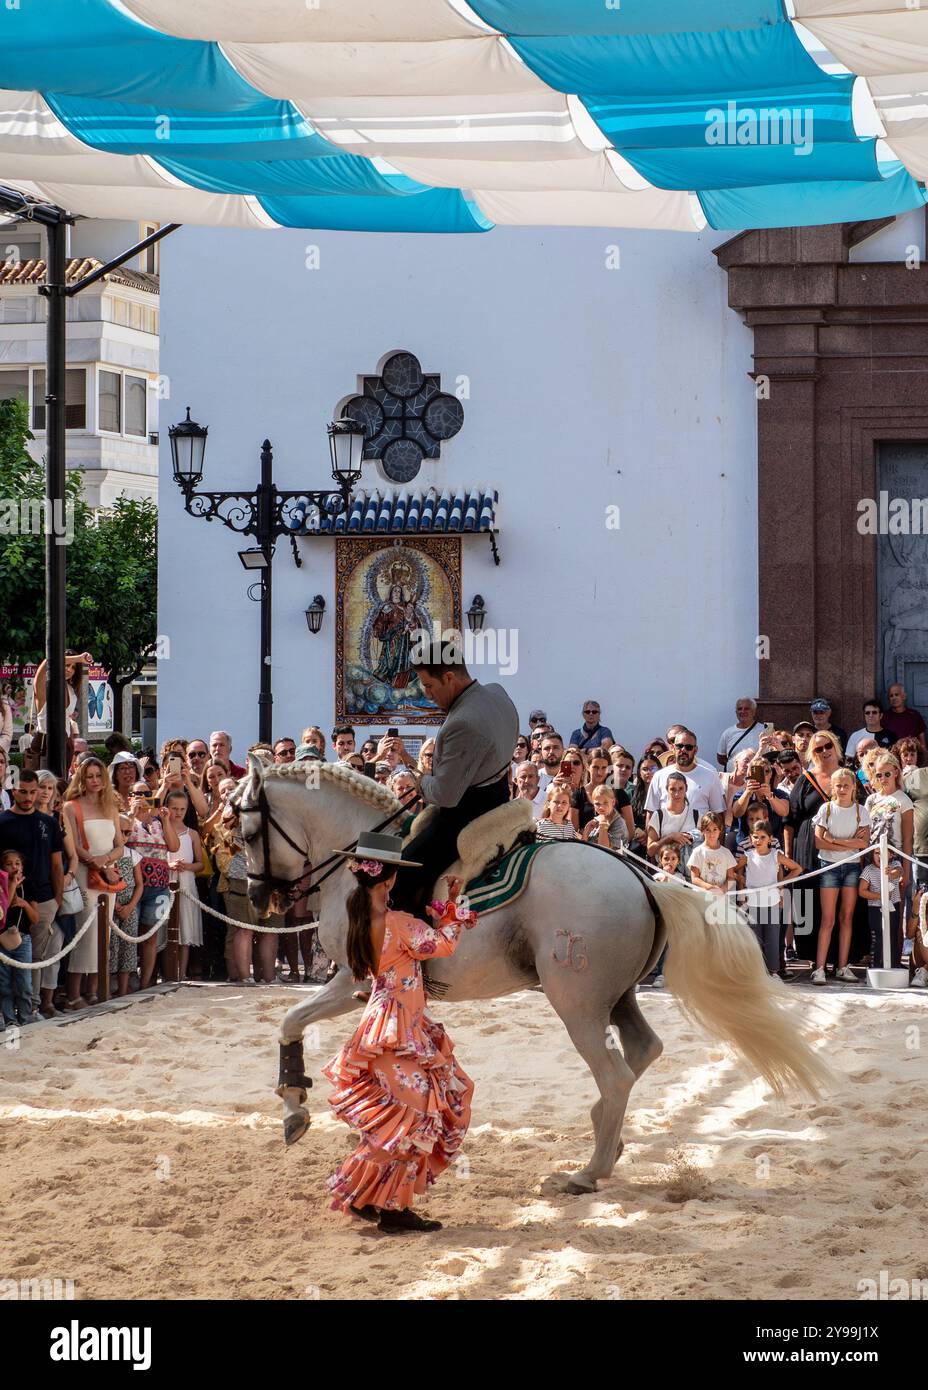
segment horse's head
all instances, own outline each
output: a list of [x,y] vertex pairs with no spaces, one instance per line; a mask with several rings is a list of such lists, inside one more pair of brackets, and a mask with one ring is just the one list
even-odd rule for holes
[[300,783],[298,778],[268,777],[260,760],[249,753],[247,774],[230,800],[230,804],[238,814],[248,874],[248,897],[256,910],[285,912],[298,892],[301,879],[305,887],[305,869],[311,858],[311,846],[300,816],[297,799]]
[[248,773],[234,793],[230,803],[238,813],[247,866],[249,899],[258,911],[283,911],[310,885],[310,865],[319,873],[319,885],[345,865],[334,851],[350,848],[361,830],[392,826],[403,808],[399,800],[385,788],[346,765],[312,762],[266,767],[251,755],[248,761]]

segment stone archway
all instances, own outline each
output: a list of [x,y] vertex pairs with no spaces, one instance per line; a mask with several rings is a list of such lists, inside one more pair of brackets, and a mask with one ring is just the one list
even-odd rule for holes
[[860,701],[883,690],[877,591],[878,537],[858,530],[860,500],[877,497],[876,446],[882,441],[928,443],[928,270],[896,262],[851,262],[850,249],[893,220],[744,232],[714,251],[727,275],[729,306],[741,312],[754,334],[754,377],[758,383],[758,509],[759,633],[769,639],[769,657],[758,663],[762,716],[787,727],[808,714],[808,702],[820,693],[832,699],[836,721],[849,730],[860,726]]

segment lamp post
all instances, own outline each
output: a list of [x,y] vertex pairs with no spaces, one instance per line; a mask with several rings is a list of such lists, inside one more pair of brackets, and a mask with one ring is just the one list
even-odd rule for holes
[[[260,454],[260,481],[254,491],[199,492],[208,428],[191,419],[189,406],[185,420],[169,430],[174,478],[184,496],[186,512],[210,521],[216,519],[241,536],[254,536],[258,545],[238,552],[244,568],[257,574],[255,585],[261,605],[261,647],[258,709],[260,742],[270,742],[272,735],[272,582],[275,541],[289,535],[298,567],[302,564],[293,534],[299,510],[312,506],[335,517],[350,507],[352,489],[360,478],[365,434],[361,428],[346,418],[328,425],[332,479],[336,487],[323,490],[278,490],[273,481],[273,456],[271,442],[265,438]],[[314,606],[322,602],[317,596]]]
[[0,184],[0,212],[43,225],[46,236],[46,282],[38,287],[38,294],[48,299],[46,337],[46,478],[45,499],[46,555],[45,578],[46,732],[44,765],[59,777],[67,773],[65,698],[66,556],[65,539],[66,423],[66,359],[67,301],[179,227],[171,222],[81,278],[67,282],[68,234],[76,218],[66,210]]

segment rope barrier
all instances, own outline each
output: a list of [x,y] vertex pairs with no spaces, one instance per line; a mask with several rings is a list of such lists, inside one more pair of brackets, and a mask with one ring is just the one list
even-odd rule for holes
[[312,929],[315,923],[304,923],[296,926],[282,927],[263,926],[258,923],[244,923],[240,920],[219,912],[203,903],[195,894],[191,894],[186,888],[179,887],[178,892],[200,906],[202,912],[205,912],[217,919],[240,929],[258,931],[277,935],[292,934]]
[[[861,850],[852,853],[817,869],[805,872],[795,877],[781,880],[776,884],[751,889],[745,888],[736,888],[727,890],[718,896],[746,897],[750,895],[769,892],[772,887],[783,888],[821,876],[841,864],[864,857],[872,852],[873,846],[869,846]],[[679,882],[692,891],[704,893],[708,891],[681,878]],[[642,863],[653,875],[660,871],[657,867],[642,859]]]
[[[55,955],[39,961],[29,962],[16,961],[0,949],[0,963],[24,970],[41,970],[57,963],[71,953],[96,919],[96,899],[92,910],[69,944]],[[246,930],[253,930],[277,935],[292,934],[311,929],[313,924],[304,923],[298,926],[278,927],[244,923],[203,904],[197,896],[182,887],[175,890],[197,904],[202,911],[227,924]],[[167,910],[153,926],[143,934],[132,935],[124,931],[113,918],[110,922],[110,931],[126,942],[138,945],[150,939],[168,921],[175,893],[171,892],[170,902]]]
[[0,962],[15,968],[26,970],[43,970],[47,967],[55,964],[71,953],[96,919],[96,903],[84,923],[77,931],[71,942],[57,954],[39,961],[25,962],[15,960],[0,950]]
[[168,909],[152,927],[143,934],[133,936],[123,931],[117,924],[115,917],[110,921],[110,930],[118,937],[125,941],[135,944],[139,944],[148,940],[162,927],[169,918],[174,896],[171,892]]

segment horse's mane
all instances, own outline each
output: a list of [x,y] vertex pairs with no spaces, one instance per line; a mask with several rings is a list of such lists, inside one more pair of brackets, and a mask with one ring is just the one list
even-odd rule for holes
[[267,764],[262,767],[262,781],[277,779],[306,781],[309,776],[318,776],[321,782],[328,781],[350,793],[353,797],[379,809],[388,810],[397,810],[401,804],[398,798],[385,787],[346,764],[307,760],[282,764]]

